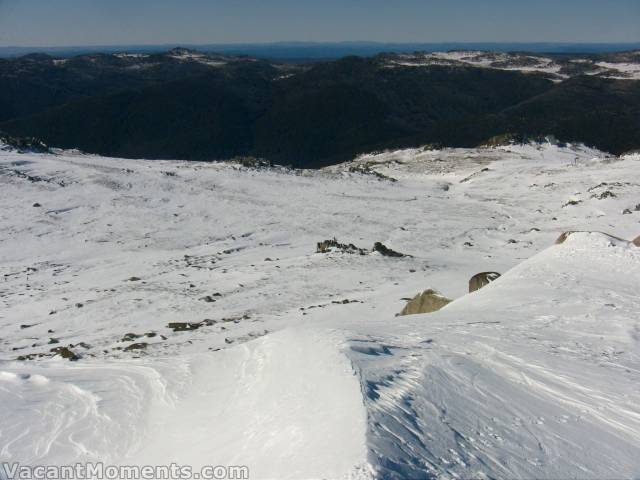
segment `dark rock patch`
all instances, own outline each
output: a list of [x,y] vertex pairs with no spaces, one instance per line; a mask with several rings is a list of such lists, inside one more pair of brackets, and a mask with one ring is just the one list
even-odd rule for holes
[[469,281],[469,294],[484,287],[490,283],[494,281],[502,275],[496,272],[495,272],[484,272],[474,275]]
[[336,250],[344,253],[365,255],[369,252],[365,249],[357,247],[353,244],[345,244],[339,243],[335,237],[334,238],[317,243],[317,248],[316,253],[328,253]]
[[137,334],[133,333],[126,333],[121,340],[121,342],[127,342],[135,340],[141,337],[142,335]]
[[125,347],[123,351],[143,350],[147,348],[148,344],[144,342],[139,342],[141,343],[134,343],[126,347]]
[[53,353],[71,361],[76,361],[80,359],[80,357],[68,347],[57,347],[50,350]]
[[611,190],[607,190],[599,194],[594,194],[590,197],[595,199],[602,200],[608,198],[615,198],[617,197]]
[[222,296],[218,293],[210,295],[208,295],[199,299],[209,303],[217,302],[215,301],[217,300],[213,297],[218,297]]
[[387,247],[379,241],[374,244],[373,251],[377,252],[384,256],[397,258],[404,257],[409,257],[410,255],[403,254],[399,252],[393,250]]
[[171,328],[174,332],[189,331],[196,330],[203,326],[203,322],[175,322],[167,324],[167,328]]

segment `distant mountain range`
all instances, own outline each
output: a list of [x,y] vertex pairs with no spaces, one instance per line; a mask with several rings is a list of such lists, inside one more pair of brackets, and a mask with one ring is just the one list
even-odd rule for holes
[[387,148],[415,146],[431,143],[449,146],[473,146],[497,136],[504,138],[553,134],[561,140],[583,142],[614,153],[640,148],[640,51],[590,54],[550,54],[468,51],[388,53],[367,57],[347,57],[332,61],[286,62],[177,48],[157,53],[134,52],[98,53],[70,57],[33,54],[0,61],[0,129],[13,135],[38,136],[50,145],[106,155],[139,158],[173,158],[199,160],[216,160],[239,156],[255,156],[300,167],[318,167],[346,160],[360,153]]
[[179,44],[145,45],[66,46],[62,47],[30,47],[10,46],[0,47],[0,58],[20,56],[35,53],[43,53],[63,57],[101,53],[116,53],[124,51],[134,53],[162,53],[174,48],[185,47],[202,52],[216,52],[228,55],[244,55],[258,58],[290,61],[318,59],[335,59],[347,56],[372,56],[382,53],[409,53],[418,51],[429,52],[460,50],[477,50],[501,52],[566,53],[572,54],[581,53],[589,53],[593,54],[640,50],[640,42],[630,43],[553,43],[549,42],[523,43],[467,42],[428,43],[399,43],[356,41],[349,42],[281,42],[265,43],[185,45]]

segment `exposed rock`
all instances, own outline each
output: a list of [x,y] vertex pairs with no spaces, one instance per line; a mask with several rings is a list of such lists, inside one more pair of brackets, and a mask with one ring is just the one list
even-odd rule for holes
[[501,274],[494,272],[484,272],[474,275],[469,281],[469,293],[473,292],[480,289],[499,278]]
[[42,206],[41,204],[36,202],[36,204],[35,202],[32,206],[36,208],[38,208]]
[[366,249],[359,248],[352,244],[345,244],[339,243],[335,237],[334,238],[317,243],[317,248],[316,253],[328,253],[333,251],[334,249],[345,253],[356,254],[364,255],[368,253]]
[[37,358],[41,358],[43,357],[50,356],[51,355],[40,353],[33,353],[31,354],[21,355],[16,358],[16,360],[21,361],[33,360]]
[[410,300],[400,313],[401,316],[435,312],[439,310],[451,302],[451,300],[443,296],[435,290],[427,289]]
[[218,293],[212,293],[214,294],[204,296],[199,300],[202,300],[208,303],[212,303],[216,301],[217,300],[213,297],[221,297],[222,295]]
[[171,329],[175,332],[196,330],[202,326],[203,326],[203,322],[175,322],[167,324],[167,327]]
[[394,178],[387,176],[376,171],[371,168],[373,166],[369,163],[365,163],[363,164],[353,165],[348,168],[348,172],[374,176],[379,180],[384,180],[392,182],[398,181]]
[[69,348],[67,347],[57,347],[50,350],[53,353],[71,361],[76,361],[81,358]]
[[387,247],[380,242],[375,242],[372,251],[357,247],[353,244],[345,244],[339,243],[335,237],[334,238],[317,243],[317,248],[316,253],[328,253],[335,250],[346,253],[364,255],[373,252],[377,252],[384,256],[395,257],[410,257],[410,255],[406,255],[395,251]]
[[133,333],[126,333],[121,340],[123,342],[127,342],[132,341],[136,339],[141,337],[142,335],[137,334]]
[[576,233],[573,231],[568,231],[563,233],[556,239],[555,243],[557,245],[563,244],[566,240],[571,234]]
[[605,191],[599,194],[595,194],[590,197],[592,198],[602,200],[602,199],[611,198],[615,198],[616,196],[612,191],[608,190]]
[[141,278],[134,276],[133,276],[126,280],[132,282],[141,281]]
[[147,348],[148,344],[144,342],[140,342],[142,343],[134,343],[126,347],[123,351],[143,350]]
[[376,242],[373,247],[373,251],[377,252],[384,256],[393,257],[405,257],[410,256],[395,251],[391,249],[390,249],[380,242]]
[[636,247],[640,247],[640,236],[636,237],[632,242],[632,244],[636,246]]
[[589,192],[609,186],[610,187],[620,187],[631,186],[631,184],[627,182],[603,182],[601,183],[588,189],[587,191]]

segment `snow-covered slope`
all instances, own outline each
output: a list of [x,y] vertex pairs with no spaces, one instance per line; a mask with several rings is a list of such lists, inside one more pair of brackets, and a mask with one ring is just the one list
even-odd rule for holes
[[640,248],[599,234],[575,233],[565,244],[552,247],[519,265],[488,287],[459,299],[435,314],[396,319],[391,336],[388,323],[377,321],[354,339],[354,362],[362,370],[370,421],[369,442],[373,462],[384,474],[420,478],[424,472],[456,478],[636,478],[640,470],[638,455],[640,451],[640,323],[637,290],[640,283]]
[[545,75],[554,80],[560,81],[573,76],[585,74],[608,78],[636,80],[640,80],[640,57],[639,52],[624,52],[616,54],[611,54],[608,61],[588,56],[578,56],[571,58],[546,56],[542,54],[494,52],[488,51],[450,51],[446,52],[437,52],[389,55],[388,66],[396,65],[414,67],[421,67],[433,65],[466,66],[504,70],[519,71],[525,73],[537,73]]
[[[229,164],[120,160],[63,152],[53,156],[0,151],[0,274],[0,459],[31,464],[61,464],[99,460],[109,463],[248,465],[252,478],[441,477],[575,478],[632,477],[640,474],[639,314],[640,248],[600,234],[574,234],[562,245],[552,246],[559,233],[570,230],[604,231],[629,240],[640,234],[640,156],[613,158],[581,146],[528,145],[494,149],[384,152],[320,171],[252,170]],[[395,317],[407,298],[431,286],[456,301],[435,314]],[[411,257],[393,258],[378,254],[315,253],[317,242],[331,238],[369,249],[378,241]],[[481,271],[510,272],[483,290],[465,296],[469,277]],[[50,351],[60,346],[81,358],[71,362]]]

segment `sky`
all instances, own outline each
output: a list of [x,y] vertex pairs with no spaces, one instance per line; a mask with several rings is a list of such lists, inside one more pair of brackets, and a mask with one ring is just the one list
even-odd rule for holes
[[336,42],[341,41],[417,42],[560,42],[619,43],[640,41],[640,0],[272,0],[0,0],[0,46],[64,46],[156,44],[256,43],[286,41]]

